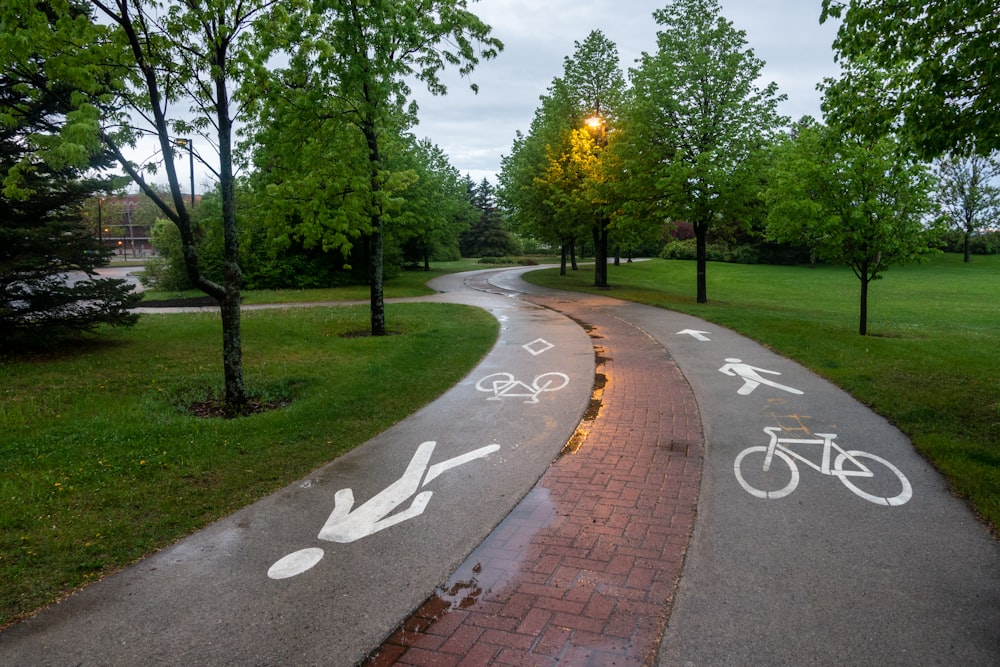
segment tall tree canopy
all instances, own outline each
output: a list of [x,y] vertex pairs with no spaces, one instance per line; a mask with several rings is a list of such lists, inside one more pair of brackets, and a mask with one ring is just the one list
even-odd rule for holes
[[907,0],[823,0],[821,20],[840,19],[840,24],[834,44],[843,73],[829,99],[830,120],[866,134],[883,134],[896,126],[927,158],[948,152],[975,153],[985,157],[1000,148],[1000,81],[997,71],[997,54],[1000,50],[1000,14],[995,3],[984,0],[926,0],[920,3]]
[[512,154],[504,159],[501,181],[501,196],[517,225],[539,232],[542,239],[558,242],[562,246],[564,272],[566,250],[573,247],[578,237],[585,234],[592,235],[595,248],[595,286],[607,287],[608,240],[611,222],[606,183],[608,173],[603,164],[606,150],[614,135],[614,128],[625,95],[626,81],[620,68],[617,47],[600,30],[594,30],[582,42],[576,41],[573,55],[565,57],[563,75],[554,80],[535,115],[529,135],[517,138]]
[[860,282],[859,334],[867,335],[869,285],[893,265],[910,262],[927,250],[933,238],[927,217],[933,212],[932,181],[926,165],[919,161],[908,144],[892,136],[875,139],[841,133],[836,129],[818,125],[807,118],[798,124],[792,137],[777,145],[773,171],[765,196],[769,205],[767,234],[774,241],[807,244],[819,259],[849,266]]
[[[460,74],[468,77],[481,60],[496,57],[503,44],[490,34],[492,29],[467,8],[467,0],[316,0],[296,15],[292,30],[307,35],[295,51],[284,77],[304,87],[291,93],[317,105],[292,105],[293,112],[308,114],[293,121],[317,144],[309,147],[316,166],[327,173],[339,171],[327,186],[318,182],[323,178],[301,170],[296,177],[310,190],[325,189],[318,201],[297,206],[296,214],[314,226],[315,233],[325,247],[346,246],[360,233],[367,239],[370,287],[372,335],[386,334],[383,294],[383,243],[387,209],[394,194],[412,182],[413,174],[393,170],[386,160],[392,144],[415,120],[416,108],[410,101],[410,84],[418,80],[435,95],[447,92],[439,76],[446,66],[456,66]],[[349,197],[366,220],[362,228],[336,213],[330,218],[331,197]],[[338,170],[335,161],[362,159],[364,169]],[[295,180],[285,180],[282,187],[297,199]],[[332,150],[324,154],[324,144],[344,149],[344,154]],[[273,116],[282,122],[286,116]]]
[[[283,4],[273,0],[176,0],[167,3],[127,0],[110,3],[94,0],[7,0],[0,7],[0,69],[30,66],[32,51],[44,53],[46,74],[68,88],[68,106],[57,137],[36,154],[48,164],[66,163],[81,166],[103,146],[115,156],[123,169],[179,229],[190,281],[215,299],[221,307],[225,404],[232,413],[244,412],[249,404],[243,374],[240,316],[240,274],[234,197],[233,130],[244,103],[268,77],[268,53],[278,46],[274,37],[284,32],[276,27],[284,15]],[[219,158],[212,170],[220,181],[225,242],[223,284],[210,280],[200,268],[190,214],[171,156],[192,133],[203,136],[202,146],[214,146]],[[143,138],[153,139],[169,184],[169,197],[164,197],[149,184],[144,166],[133,163],[125,154]]]
[[742,206],[735,200],[745,192],[738,184],[740,167],[786,122],[775,111],[781,99],[774,82],[761,89],[758,84],[764,64],[747,45],[746,34],[722,16],[717,0],[678,0],[653,13],[660,30],[657,36],[658,51],[653,54],[643,53],[636,69],[631,70],[632,88],[619,147],[622,170],[635,176],[634,187],[647,189],[640,195],[649,214],[690,222],[694,228],[697,246],[697,302],[707,303],[706,264],[706,241],[709,227]]
[[973,235],[991,225],[996,226],[1000,221],[1000,162],[994,157],[986,158],[974,155],[967,158],[951,155],[943,158],[937,163],[938,182],[938,199],[948,224],[962,233],[965,263],[971,262],[971,239]]
[[[52,160],[48,163],[38,158],[37,152],[56,139],[64,114],[72,110],[64,103],[71,91],[47,78],[42,58],[35,58],[30,68],[0,71],[0,184],[10,186],[0,190],[0,349],[26,342],[50,340],[67,333],[92,330],[100,324],[131,327],[138,317],[127,309],[140,299],[124,280],[97,278],[95,269],[107,264],[111,251],[94,240],[93,227],[85,222],[82,208],[86,199],[111,187],[110,181],[85,177],[85,172],[107,166],[111,156],[100,152],[90,156],[82,165]],[[84,279],[73,282],[66,279],[70,271],[83,271]],[[29,80],[36,84],[31,89],[22,85]]]

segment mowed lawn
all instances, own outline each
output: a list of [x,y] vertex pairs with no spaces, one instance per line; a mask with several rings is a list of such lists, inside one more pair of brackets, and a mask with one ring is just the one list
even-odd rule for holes
[[251,392],[283,408],[233,420],[198,417],[186,411],[190,404],[221,393],[221,329],[218,313],[146,315],[132,331],[106,330],[76,349],[18,360],[0,360],[0,627],[191,532],[303,476],[368,439],[437,397],[469,372],[494,343],[499,328],[493,317],[481,309],[447,304],[387,304],[386,323],[392,335],[376,338],[364,335],[370,325],[368,307],[321,307],[244,311],[243,323],[245,375]]
[[593,269],[589,266],[562,278],[555,269],[527,274],[526,280],[545,286],[599,293],[693,314],[745,334],[827,378],[893,422],[949,480],[955,494],[967,499],[995,531],[1000,524],[1000,256],[975,256],[969,265],[957,254],[932,255],[927,263],[892,268],[870,286],[868,337],[858,335],[859,280],[845,267],[788,267],[710,263],[707,270],[709,304],[695,304],[695,262],[656,260],[609,267],[610,290],[593,290]]

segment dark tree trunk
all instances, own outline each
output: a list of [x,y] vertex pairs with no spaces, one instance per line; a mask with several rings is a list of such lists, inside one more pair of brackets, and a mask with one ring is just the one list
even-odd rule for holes
[[[237,414],[246,413],[248,401],[243,374],[241,324],[241,292],[242,274],[239,263],[238,229],[235,202],[235,180],[233,172],[232,139],[232,125],[226,77],[220,76],[215,79],[216,91],[220,162],[220,189],[221,193],[224,240],[223,245],[223,286],[224,294],[220,306],[223,334],[223,355],[225,386],[225,403],[228,409]],[[218,70],[225,72],[225,55],[221,46],[216,55]]]
[[370,183],[372,200],[371,229],[369,240],[369,263],[371,336],[386,336],[383,290],[383,223],[380,196],[379,168],[380,156],[377,134],[373,121],[368,120],[364,124],[363,132],[368,145],[370,164]]
[[563,242],[560,247],[560,276],[567,276],[567,271],[568,243]]
[[595,287],[604,288],[608,287],[607,273],[608,267],[608,231],[607,226],[603,221],[593,226],[593,235],[595,250]]
[[866,272],[861,278],[860,304],[859,321],[859,334],[863,336],[867,335],[867,321],[868,299],[868,290],[870,281]]
[[707,281],[706,277],[707,271],[707,229],[708,225],[703,223],[694,223],[694,229],[696,240],[697,289],[697,302],[702,304],[707,303]]

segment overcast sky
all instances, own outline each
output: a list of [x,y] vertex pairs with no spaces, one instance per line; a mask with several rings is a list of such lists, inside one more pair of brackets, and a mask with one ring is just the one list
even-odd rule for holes
[[[555,77],[562,75],[564,58],[573,55],[576,42],[582,42],[596,28],[617,46],[623,72],[627,73],[642,52],[655,53],[657,25],[651,14],[669,3],[665,0],[482,0],[469,3],[469,8],[494,29],[492,33],[506,45],[498,58],[480,64],[470,79],[480,86],[478,95],[471,92],[468,83],[452,77],[447,96],[436,98],[415,89],[420,106],[420,124],[415,130],[417,137],[426,137],[442,148],[462,175],[469,173],[476,182],[486,177],[495,183],[502,155],[509,154],[517,130],[527,133],[540,99]],[[814,88],[823,78],[837,74],[831,46],[836,30],[835,23],[819,24],[821,0],[720,0],[723,15],[747,35],[748,46],[766,63],[761,83],[775,82],[788,99],[778,110],[795,120],[806,113],[820,119],[820,96]]]

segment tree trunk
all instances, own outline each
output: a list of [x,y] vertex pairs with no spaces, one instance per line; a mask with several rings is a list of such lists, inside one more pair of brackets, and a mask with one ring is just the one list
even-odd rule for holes
[[605,223],[602,221],[592,228],[595,250],[595,287],[604,288],[608,287],[607,275],[608,265],[608,231]]
[[[223,256],[223,282],[224,296],[220,303],[220,309],[223,332],[223,355],[226,407],[235,414],[243,414],[247,411],[248,401],[243,374],[241,324],[241,290],[242,274],[239,264],[238,232],[235,199],[235,180],[233,172],[232,139],[232,125],[226,77],[220,75],[215,80],[216,90],[220,164],[220,186],[224,235]],[[221,72],[225,71],[225,55],[221,46],[216,55],[216,64]]]
[[570,239],[569,244],[570,249],[571,269],[574,271],[578,271],[579,269],[577,261],[575,237]]
[[964,235],[964,263],[971,263],[971,235],[967,231]]
[[697,302],[702,304],[707,303],[707,281],[706,277],[707,269],[707,224],[701,223],[694,223],[694,229],[696,240],[697,291]]
[[567,274],[568,243],[563,242],[560,247],[560,276],[566,276]]
[[383,225],[380,195],[379,169],[380,155],[377,134],[373,120],[367,118],[363,125],[363,132],[369,148],[371,200],[371,229],[369,240],[370,315],[372,336],[386,336],[383,290]]
[[859,316],[859,334],[863,336],[867,335],[867,321],[868,299],[868,294],[869,280],[866,273],[861,279],[860,309]]

